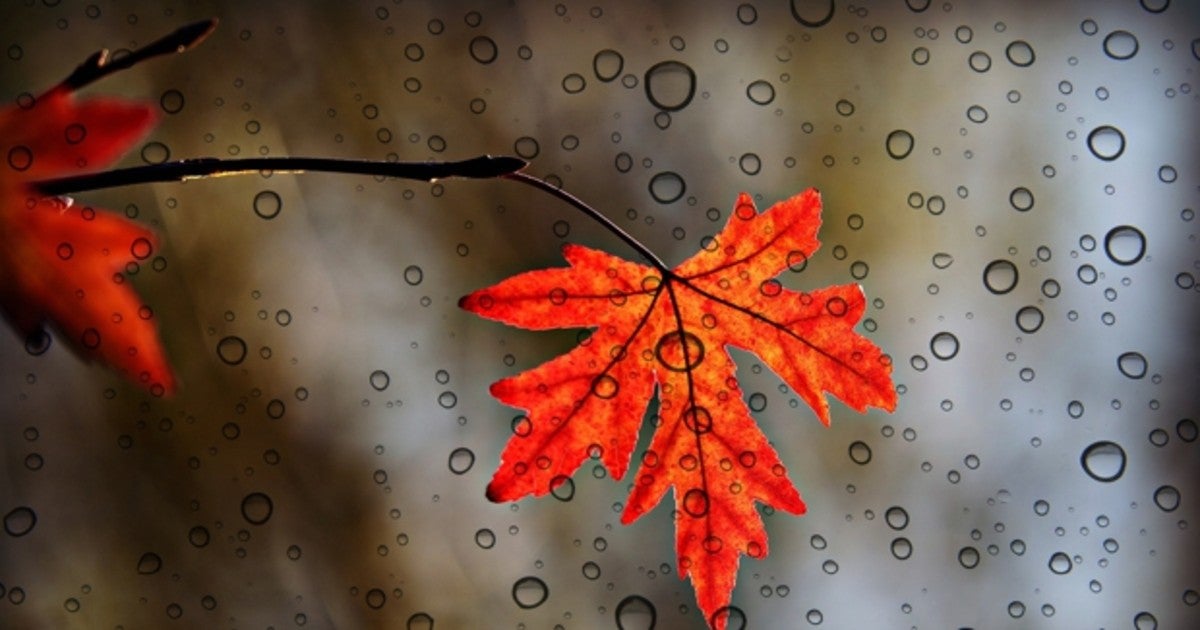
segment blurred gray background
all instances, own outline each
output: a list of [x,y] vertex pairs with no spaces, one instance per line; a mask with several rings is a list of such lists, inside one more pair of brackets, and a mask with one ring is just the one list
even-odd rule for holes
[[[221,27],[200,48],[116,75],[86,91],[161,102],[162,121],[128,165],[168,148],[171,158],[305,155],[417,161],[519,153],[675,264],[723,224],[739,191],[753,193],[761,208],[813,185],[825,195],[822,248],[788,285],[798,289],[859,280],[872,302],[863,331],[895,358],[898,411],[859,415],[836,403],[828,430],[751,355],[736,353],[742,386],[810,508],[808,516],[769,515],[770,557],[743,561],[733,601],[751,627],[914,628],[1180,628],[1200,625],[1197,525],[1197,207],[1200,5],[1180,0],[1061,2],[835,2],[829,23],[811,28],[828,10],[824,2],[280,2],[11,0],[0,7],[0,91],[6,101],[50,87],[96,48],[134,49],[189,21],[217,16]],[[703,627],[690,585],[676,578],[671,517],[666,504],[628,527],[618,521],[629,485],[582,467],[568,503],[550,497],[494,506],[483,495],[516,413],[488,396],[488,384],[573,347],[576,331],[526,332],[474,317],[455,307],[460,295],[521,271],[561,264],[560,245],[575,241],[634,258],[634,252],[559,201],[511,182],[445,180],[434,185],[354,176],[272,174],[123,188],[80,195],[90,204],[135,214],[162,232],[162,269],[143,268],[132,281],[156,313],[182,388],[172,400],[153,399],[56,343],[46,355],[30,356],[16,334],[0,334],[0,510],[12,532],[38,521],[26,535],[0,534],[0,626],[30,628],[275,627],[616,628],[619,602],[635,594],[653,603],[659,628]],[[534,609],[518,608],[513,588],[526,575],[542,581],[549,597]],[[646,77],[652,65],[673,59],[695,71],[694,98],[674,112],[688,92],[686,72]],[[241,365],[227,365],[216,350],[226,336],[243,339],[249,352]],[[650,183],[673,172],[687,188],[672,202]],[[1081,463],[1090,444],[1106,441],[1090,464],[1099,477],[1125,467],[1113,482],[1095,480]],[[279,195],[279,213],[269,220],[254,211],[265,190]],[[1017,272],[1010,292],[989,291],[984,272],[996,260],[996,289]],[[888,156],[900,148],[898,130],[913,138],[905,158]]]

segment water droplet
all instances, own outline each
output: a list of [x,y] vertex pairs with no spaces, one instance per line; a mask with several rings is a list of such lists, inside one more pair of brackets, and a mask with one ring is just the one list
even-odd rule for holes
[[1137,39],[1132,33],[1122,30],[1115,30],[1107,35],[1103,41],[1103,49],[1106,55],[1115,60],[1126,60],[1135,56],[1139,49],[1139,44]]
[[416,612],[409,617],[406,623],[406,630],[434,630],[434,618],[426,612]]
[[1148,363],[1144,356],[1140,353],[1131,351],[1121,354],[1117,360],[1118,368],[1121,373],[1128,378],[1133,379],[1141,379],[1146,375],[1148,368]]
[[758,174],[761,170],[761,160],[757,154],[751,153],[745,153],[739,159],[739,168],[747,175],[753,176]]
[[981,124],[987,121],[988,117],[988,113],[986,109],[979,105],[971,105],[967,110],[966,115],[969,120],[974,123]]
[[955,357],[959,350],[959,341],[953,333],[943,331],[936,334],[931,338],[930,345],[931,353],[937,358],[944,361],[949,360]]
[[686,331],[681,332],[675,331],[663,335],[656,344],[655,354],[659,362],[669,370],[676,372],[683,372],[691,370],[700,365],[704,358],[705,348],[702,341],[695,335]]
[[572,479],[564,475],[556,475],[550,482],[549,486],[551,494],[557,499],[564,502],[570,501],[573,497],[575,492],[575,485]]
[[987,72],[993,63],[990,57],[986,52],[980,51],[974,51],[968,58],[968,64],[970,68],[976,72],[981,73]]
[[160,106],[167,114],[177,114],[182,110],[185,104],[185,97],[179,90],[173,89],[169,89],[162,94],[160,98]]
[[[166,162],[170,157],[170,151],[166,144],[156,141],[145,144],[141,151],[141,157],[146,164],[160,164]],[[11,151],[10,153],[10,163],[11,161]]]
[[848,452],[850,459],[855,463],[859,465],[865,465],[871,461],[872,456],[872,452],[869,446],[865,442],[859,441],[854,441],[849,445]]
[[666,171],[654,175],[649,182],[649,192],[653,199],[661,204],[669,204],[682,198],[686,191],[686,183],[680,175],[671,171]]
[[382,391],[386,390],[390,383],[390,376],[385,370],[374,370],[369,377],[369,382],[372,388],[378,391]]
[[421,267],[414,265],[409,265],[404,269],[403,276],[406,283],[412,286],[416,286],[422,283],[423,277],[423,271]]
[[684,109],[693,99],[696,88],[696,74],[690,66],[678,61],[670,60],[657,63],[646,71],[644,78],[644,87],[648,100],[656,107],[665,111],[672,112]]
[[586,86],[586,81],[583,76],[577,73],[572,73],[565,76],[562,81],[562,87],[565,92],[569,94],[577,94],[583,91]]
[[811,28],[818,28],[830,22],[833,18],[835,10],[834,0],[791,0],[790,7],[794,19],[802,25]]
[[1025,333],[1031,334],[1039,330],[1044,321],[1044,313],[1037,307],[1032,305],[1028,305],[1018,310],[1015,318],[1018,329]]
[[470,41],[469,46],[469,54],[478,63],[486,65],[495,61],[498,55],[498,51],[496,43],[490,37],[484,36],[477,36]]
[[495,545],[496,539],[492,530],[485,528],[481,528],[475,534],[475,541],[478,546],[483,549],[490,549]]
[[1051,571],[1058,575],[1064,575],[1070,572],[1072,568],[1072,562],[1070,558],[1066,553],[1060,551],[1054,553],[1050,558],[1048,562],[1048,566]]
[[986,288],[994,294],[1001,295],[1012,291],[1017,285],[1019,276],[1016,266],[1010,260],[998,259],[990,262],[985,268],[983,275],[983,281]]
[[683,506],[685,513],[696,518],[701,518],[708,514],[709,506],[708,494],[704,490],[697,488],[692,488],[685,493],[683,499]]
[[1109,441],[1099,441],[1090,445],[1083,451],[1080,461],[1085,472],[1095,480],[1103,482],[1114,482],[1123,475],[1126,465],[1126,455],[1123,449],[1119,444]]
[[[1158,626],[1157,619],[1150,613],[1145,611],[1141,611],[1133,618],[1135,630],[1157,630]],[[1145,6],[1145,2],[1143,2],[1143,6]]]
[[765,80],[760,79],[752,82],[747,86],[746,93],[750,101],[758,105],[764,106],[770,104],[775,98],[775,90],[771,83]]
[[205,547],[210,541],[211,537],[207,528],[203,526],[196,526],[189,529],[188,536],[189,543],[198,548]]
[[960,548],[958,555],[958,561],[963,568],[969,569],[973,569],[978,566],[980,559],[980,555],[977,549],[971,546]]
[[1035,201],[1033,194],[1028,188],[1022,187],[1017,187],[1012,190],[1009,197],[1011,206],[1018,211],[1025,212],[1033,208]]
[[248,522],[254,525],[261,525],[266,523],[272,515],[273,511],[273,503],[271,499],[267,494],[260,492],[254,492],[245,496],[241,504],[241,510],[243,518]]
[[381,609],[386,603],[387,595],[382,589],[376,588],[371,588],[365,595],[365,602],[367,606],[373,609]]
[[545,602],[549,594],[548,586],[540,579],[534,576],[526,576],[517,580],[512,587],[512,596],[516,604],[523,609],[533,609]]
[[891,552],[894,557],[899,560],[905,560],[911,557],[913,549],[911,541],[904,537],[898,537],[893,539],[890,545]]
[[899,506],[892,506],[885,511],[885,521],[889,527],[896,531],[900,531],[906,528],[909,522],[909,516],[906,510]]
[[464,447],[460,447],[455,449],[450,453],[448,463],[451,472],[458,475],[464,474],[470,470],[475,460],[475,454],[468,448]]
[[1154,503],[1165,512],[1171,512],[1175,510],[1179,507],[1181,500],[1180,492],[1174,486],[1168,485],[1163,485],[1156,489],[1153,496]]
[[915,140],[911,133],[902,129],[897,129],[889,133],[885,142],[885,147],[888,154],[893,159],[900,160],[909,156],[914,148],[915,144]]
[[616,607],[615,618],[619,630],[652,630],[656,627],[657,615],[654,605],[647,599],[639,595],[629,595],[622,599]]
[[1146,246],[1146,240],[1144,234],[1134,226],[1122,225],[1112,228],[1106,235],[1104,241],[1105,250],[1111,260],[1120,265],[1132,265],[1140,261],[1145,254]]
[[610,49],[605,49],[597,52],[593,59],[593,68],[595,76],[602,82],[610,82],[619,77],[624,67],[624,60],[622,55],[617,51]]
[[1120,157],[1125,149],[1126,141],[1122,132],[1116,127],[1109,125],[1103,125],[1092,130],[1087,136],[1087,144],[1092,153],[1098,158],[1105,161],[1113,161]]
[[244,360],[247,353],[247,346],[244,340],[236,336],[226,336],[219,341],[216,350],[219,358],[225,363],[229,365],[240,365]]
[[1023,40],[1017,40],[1010,43],[1006,48],[1005,53],[1008,60],[1014,65],[1021,67],[1026,67],[1030,66],[1034,63],[1036,56],[1032,46],[1027,42]]
[[32,508],[25,506],[19,506],[9,511],[4,517],[3,521],[5,533],[13,537],[20,537],[26,535],[33,530],[38,520],[36,513]]

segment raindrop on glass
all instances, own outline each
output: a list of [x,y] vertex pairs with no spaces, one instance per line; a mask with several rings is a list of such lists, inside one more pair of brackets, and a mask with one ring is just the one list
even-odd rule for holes
[[1144,234],[1134,226],[1122,225],[1113,228],[1107,233],[1104,239],[1105,250],[1111,260],[1120,265],[1132,265],[1140,261],[1146,252],[1146,240]]
[[644,86],[647,98],[656,107],[665,111],[672,112],[684,109],[693,99],[696,88],[696,74],[690,66],[678,61],[671,60],[657,63],[646,71],[644,79]]
[[1109,125],[1103,125],[1092,130],[1087,136],[1087,145],[1094,156],[1105,161],[1113,161],[1120,157],[1125,149],[1126,141],[1122,132],[1116,127]]
[[654,630],[657,620],[657,613],[653,604],[647,599],[639,595],[629,595],[620,601],[616,607],[615,618],[618,630]]
[[891,158],[898,160],[904,159],[910,155],[915,145],[914,137],[907,131],[900,128],[889,133],[885,142],[885,147],[888,154]]
[[1123,475],[1126,465],[1126,453],[1119,444],[1109,441],[1098,441],[1088,446],[1083,452],[1080,459],[1081,464],[1085,472],[1095,480],[1103,482],[1114,482]]
[[512,586],[512,596],[514,601],[521,609],[533,609],[545,602],[549,594],[549,590],[545,582],[534,576],[527,576],[519,579]]
[[1135,56],[1139,49],[1139,44],[1137,38],[1130,32],[1123,30],[1115,30],[1107,35],[1103,41],[1103,49],[1106,55],[1115,60],[1127,60]]

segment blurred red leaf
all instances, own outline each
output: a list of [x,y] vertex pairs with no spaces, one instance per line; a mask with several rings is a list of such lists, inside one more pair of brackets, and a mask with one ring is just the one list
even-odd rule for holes
[[24,335],[35,334],[46,321],[55,326],[82,356],[101,360],[155,394],[171,392],[175,382],[159,340],[151,310],[142,303],[125,279],[126,266],[150,258],[156,243],[153,232],[119,215],[76,204],[66,198],[47,198],[34,188],[31,182],[101,169],[110,165],[146,134],[156,120],[154,110],[149,104],[109,98],[77,100],[70,89],[61,86],[32,101],[0,110],[0,153],[6,161],[0,165],[0,306],[12,325]]
[[778,456],[749,414],[726,345],[752,351],[810,405],[824,425],[830,422],[826,391],[861,413],[870,405],[893,411],[898,400],[890,377],[891,359],[853,330],[865,310],[865,297],[858,284],[842,285],[801,293],[784,288],[774,277],[786,268],[801,271],[817,248],[821,205],[818,192],[811,189],[758,214],[749,195],[741,194],[725,228],[696,254],[670,272],[634,263],[583,246],[567,245],[563,253],[570,267],[526,272],[461,298],[460,307],[482,316],[529,329],[590,327],[595,331],[572,351],[491,386],[494,397],[528,413],[516,419],[499,467],[487,489],[489,500],[502,501],[546,494],[562,484],[589,457],[600,459],[616,479],[625,475],[646,408],[657,386],[661,404],[651,445],[643,456],[621,520],[628,524],[654,507],[670,487],[675,495],[677,565],[681,578],[691,577],[700,607],[712,626],[723,629],[741,554],[763,558],[769,547],[755,501],[801,515],[806,508]]

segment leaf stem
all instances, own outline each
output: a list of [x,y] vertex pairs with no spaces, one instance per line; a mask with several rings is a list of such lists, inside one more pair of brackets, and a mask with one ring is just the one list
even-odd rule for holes
[[33,186],[46,195],[62,195],[100,189],[137,184],[178,181],[216,176],[251,174],[267,171],[298,172],[311,171],[380,176],[427,181],[450,177],[473,178],[492,178],[518,171],[528,163],[517,157],[484,155],[465,160],[450,162],[393,162],[303,157],[273,157],[233,159],[201,158],[161,163],[33,182]]
[[500,177],[522,183],[538,189],[562,200],[580,211],[615,235],[636,251],[666,277],[675,276],[666,263],[644,244],[618,226],[610,219],[596,209],[572,194],[544,180],[520,171],[514,171],[500,175]]

